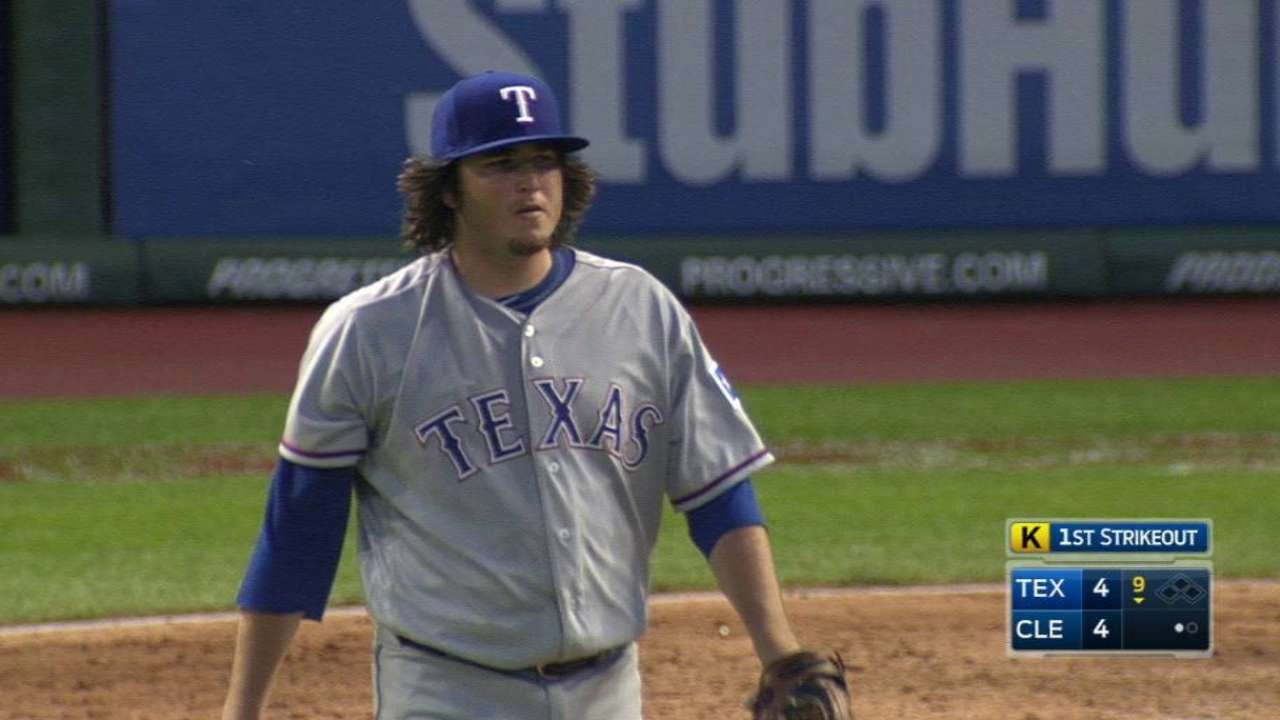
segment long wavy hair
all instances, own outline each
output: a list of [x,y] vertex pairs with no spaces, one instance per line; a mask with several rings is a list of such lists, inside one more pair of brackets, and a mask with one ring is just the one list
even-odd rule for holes
[[[444,203],[446,193],[458,194],[457,162],[439,162],[420,157],[407,158],[397,179],[397,188],[405,201],[401,227],[401,237],[406,247],[425,254],[446,248],[454,241],[455,211]],[[563,181],[563,211],[551,241],[552,247],[571,243],[595,195],[597,174],[581,160],[572,154],[560,153]]]

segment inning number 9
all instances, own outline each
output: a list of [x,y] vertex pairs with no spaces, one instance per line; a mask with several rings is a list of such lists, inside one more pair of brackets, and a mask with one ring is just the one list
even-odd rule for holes
[[1133,576],[1132,583],[1134,594],[1142,594],[1145,590],[1146,583],[1144,576]]

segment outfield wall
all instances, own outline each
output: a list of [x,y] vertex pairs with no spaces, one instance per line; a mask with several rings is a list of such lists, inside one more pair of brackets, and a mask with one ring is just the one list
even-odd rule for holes
[[405,156],[427,152],[432,108],[458,77],[498,67],[544,77],[557,92],[570,130],[592,139],[583,156],[600,174],[603,190],[583,229],[597,235],[856,235],[885,232],[1280,224],[1280,111],[1277,107],[1277,0],[1178,1],[1038,0],[393,0],[331,4],[320,14],[303,0],[262,3],[185,3],[115,0],[110,5],[110,128],[113,230],[126,237],[243,236],[376,236],[396,233],[399,211],[393,180]]
[[9,0],[0,0],[0,235],[12,232],[12,133],[11,129],[13,100],[10,57],[13,33],[10,12]]
[[[9,61],[10,91],[23,100],[0,110],[0,217],[0,288],[0,304],[324,301],[408,261],[394,239],[401,212],[393,181],[406,155],[425,153],[432,109],[446,88],[462,76],[497,66],[539,76],[558,89],[568,128],[593,140],[583,155],[600,173],[601,192],[582,229],[587,248],[642,263],[689,301],[822,301],[1279,293],[1280,209],[1280,0],[1238,2],[1051,0],[390,0],[332,4],[321,14],[303,0],[256,3],[161,3],[146,1],[0,0],[0,56]],[[14,151],[6,177],[4,142]]]
[[[759,236],[729,239],[682,237],[583,238],[584,249],[644,266],[689,302],[757,302],[1086,298],[1112,296],[1280,295],[1280,230],[1206,229],[1189,230],[1137,230],[1128,232],[937,234],[909,233],[843,237]],[[37,240],[0,242],[0,305],[326,302],[397,269],[412,259],[392,238],[232,239],[171,238],[130,241],[54,237]]]

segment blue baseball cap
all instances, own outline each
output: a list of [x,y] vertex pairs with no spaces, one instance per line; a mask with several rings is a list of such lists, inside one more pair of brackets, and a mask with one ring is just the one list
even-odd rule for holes
[[437,161],[450,161],[516,144],[535,141],[548,143],[566,152],[579,150],[590,144],[586,139],[563,133],[555,95],[545,83],[533,77],[508,72],[488,71],[459,81],[441,97],[434,109],[431,132],[431,154]]

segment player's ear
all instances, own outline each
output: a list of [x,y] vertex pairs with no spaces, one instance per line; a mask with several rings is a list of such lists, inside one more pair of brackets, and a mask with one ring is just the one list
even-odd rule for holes
[[439,189],[439,198],[445,207],[456,212],[462,204],[461,191],[461,172],[459,168],[459,163],[455,161],[444,168]]

